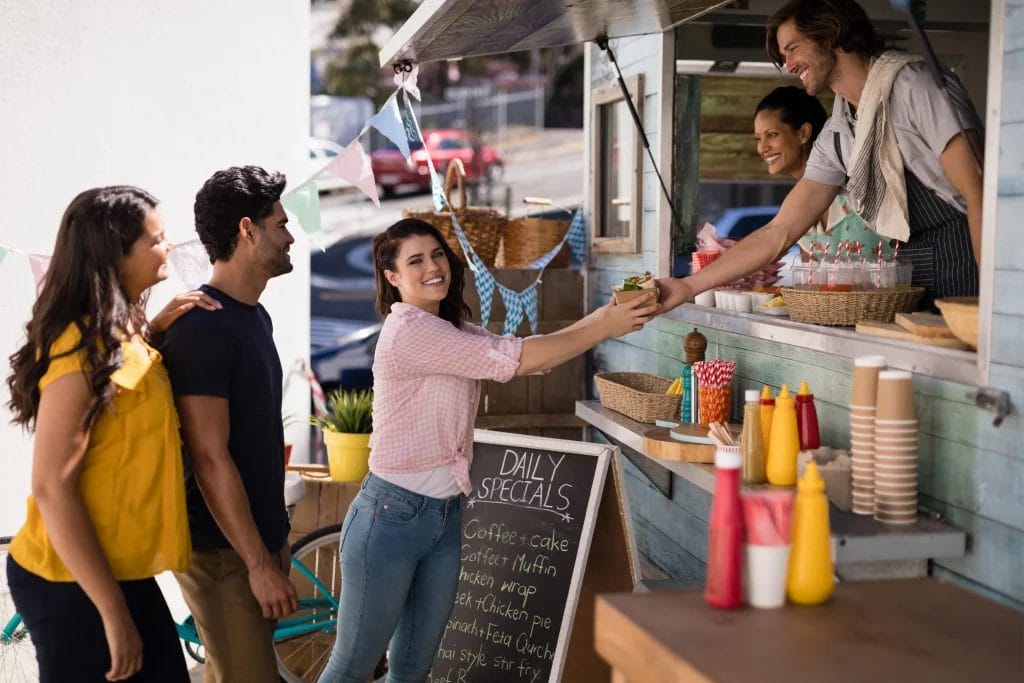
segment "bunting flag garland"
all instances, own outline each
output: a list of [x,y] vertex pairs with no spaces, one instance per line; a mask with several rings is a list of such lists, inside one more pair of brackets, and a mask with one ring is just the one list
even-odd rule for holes
[[322,232],[321,214],[318,189],[314,181],[310,179],[281,198],[281,203],[284,208],[294,214],[304,232],[309,235],[315,235]]
[[[444,193],[444,189],[431,157],[427,154],[426,159],[431,179],[432,195],[435,211],[441,211],[447,203]],[[407,135],[410,140],[417,140],[423,142],[422,134],[414,111],[407,97],[403,96],[403,101],[405,105],[403,112],[403,118]]]
[[364,127],[363,133],[370,127],[374,128],[395,144],[406,160],[410,158],[409,137],[406,131],[405,124],[397,99],[400,92],[396,90],[388,99],[379,112],[369,119]]
[[209,279],[212,269],[208,255],[200,240],[194,239],[174,246],[169,253],[169,261],[179,279],[190,289],[196,289]]
[[[321,173],[328,172],[348,182],[362,191],[379,208],[380,204],[370,158],[359,140],[370,128],[374,128],[396,145],[406,159],[411,157],[411,142],[417,142],[425,149],[422,133],[411,100],[420,101],[420,92],[417,84],[418,66],[396,69],[394,80],[396,89],[377,113],[366,122],[360,134],[325,166],[281,196],[282,206],[292,214],[313,243],[324,236],[319,195],[315,180]],[[536,280],[523,291],[516,291],[500,284],[473,249],[454,213],[450,213],[453,228],[472,272],[480,301],[481,321],[485,326],[489,323],[495,290],[499,293],[506,309],[504,334],[515,334],[525,316],[533,333],[538,333],[538,290],[543,272],[566,244],[571,247],[573,267],[580,267],[585,263],[587,243],[586,221],[581,209],[577,210],[562,241],[547,253],[532,262],[528,267],[540,271]],[[169,255],[170,264],[181,281],[192,290],[208,280],[211,270],[208,256],[200,240],[194,239],[174,246]],[[31,253],[0,244],[0,265],[10,252],[26,255],[38,290],[50,261],[50,255]],[[428,153],[426,159],[431,182],[434,211],[442,211],[449,204],[444,194],[443,181]]]
[[380,204],[370,159],[357,138],[343,149],[332,161],[328,166],[327,170],[340,178],[348,181],[364,192],[379,209]]
[[578,209],[573,218],[569,229],[566,236],[567,240],[572,252],[572,266],[578,268],[583,266],[586,257],[587,237],[586,219],[581,209]]
[[418,65],[413,65],[409,71],[401,70],[397,70],[393,78],[395,85],[403,90],[419,102],[422,99],[417,85],[418,79]]
[[51,255],[29,254],[28,259],[35,283],[37,291],[38,292],[41,287],[50,263]]

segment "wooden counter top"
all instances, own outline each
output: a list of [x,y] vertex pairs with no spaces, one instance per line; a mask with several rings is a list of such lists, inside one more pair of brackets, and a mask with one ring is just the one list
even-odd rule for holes
[[955,586],[932,579],[842,583],[830,602],[818,607],[787,606],[776,610],[716,610],[707,606],[700,591],[599,595],[596,608],[596,650],[615,670],[618,682],[641,683],[645,681],[793,683],[797,681],[851,682],[926,681],[930,683],[977,681],[988,683],[1024,681],[1024,615]]

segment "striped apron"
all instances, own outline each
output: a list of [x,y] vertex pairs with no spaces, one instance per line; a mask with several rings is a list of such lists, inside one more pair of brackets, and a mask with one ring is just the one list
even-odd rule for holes
[[[919,308],[934,310],[933,300],[949,297],[978,295],[979,276],[971,242],[967,216],[944,201],[905,167],[904,171],[908,206],[909,239],[905,242],[891,241],[892,246],[899,244],[898,262],[912,264],[912,285],[926,289]],[[838,131],[834,135],[834,145],[839,161],[845,165]]]
[[905,181],[907,190],[910,238],[899,246],[897,260],[902,263],[912,263],[912,285],[926,288],[921,308],[934,310],[933,301],[940,298],[978,295],[979,278],[966,215],[940,198],[908,169],[905,169]]

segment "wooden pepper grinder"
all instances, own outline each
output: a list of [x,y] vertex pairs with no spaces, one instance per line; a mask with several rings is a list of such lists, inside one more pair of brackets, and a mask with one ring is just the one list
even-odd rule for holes
[[684,361],[681,374],[683,393],[680,410],[680,422],[685,424],[698,422],[698,413],[696,403],[696,380],[692,370],[693,363],[705,360],[705,354],[708,343],[706,337],[695,329],[684,337],[682,346]]

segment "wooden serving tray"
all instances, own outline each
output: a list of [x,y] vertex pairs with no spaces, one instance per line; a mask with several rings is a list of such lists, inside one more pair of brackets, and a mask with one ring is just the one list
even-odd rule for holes
[[932,336],[924,336],[913,334],[895,323],[886,323],[874,321],[862,321],[857,323],[855,328],[858,333],[913,342],[921,344],[964,350],[968,349],[967,345],[957,339]]
[[[645,432],[643,440],[644,451],[648,456],[652,457],[684,462],[713,464],[716,447],[714,444],[689,443],[678,440],[671,435],[670,431],[700,437],[707,437],[709,428],[698,424],[683,424],[670,430],[666,428],[656,427]],[[729,428],[738,444],[742,425],[730,423]]]

